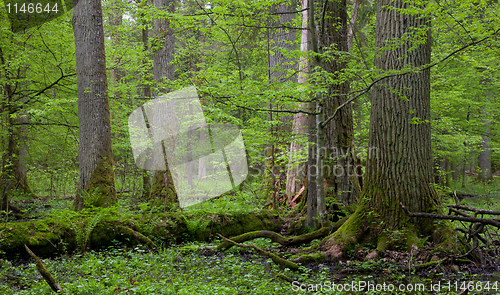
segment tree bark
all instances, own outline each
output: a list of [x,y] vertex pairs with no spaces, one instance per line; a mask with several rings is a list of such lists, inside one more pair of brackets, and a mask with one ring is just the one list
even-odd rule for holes
[[480,180],[484,182],[492,179],[491,155],[490,144],[491,140],[490,139],[490,127],[491,123],[489,121],[485,123],[486,129],[482,137],[482,141],[481,148],[482,150],[479,156],[479,166],[480,170],[478,175]]
[[[155,40],[153,50],[153,75],[158,87],[158,91],[156,95],[160,94],[163,89],[166,93],[170,90],[170,86],[166,86],[167,83],[174,80],[174,73],[175,67],[171,62],[173,61],[175,49],[175,40],[174,31],[170,24],[170,20],[165,15],[160,18],[155,20],[154,29]],[[151,188],[150,200],[164,200],[164,210],[178,208],[178,198],[171,172],[168,168],[167,158],[164,154],[167,170],[163,171],[154,171]],[[153,4],[157,9],[164,10],[171,13],[175,11],[175,0],[153,0]]]
[[[296,29],[279,28],[277,30],[269,32],[268,41],[269,82],[272,88],[274,86],[277,90],[288,81],[297,82],[297,77],[288,71],[296,68],[296,62],[282,51],[289,52],[296,49]],[[275,185],[277,181],[281,181],[281,178],[286,178],[286,175],[281,175],[280,170],[276,168],[275,155],[279,150],[276,139],[280,133],[288,133],[292,119],[288,116],[279,116],[270,112],[268,115],[268,121],[280,121],[280,126],[275,126],[268,128],[270,141],[266,151],[269,154],[266,162],[265,187],[264,191],[266,196],[276,189]],[[289,3],[282,3],[273,9],[274,12],[280,13],[279,19],[274,22],[273,26],[289,26],[295,20],[295,13],[286,13],[296,10],[296,1],[293,0]],[[279,105],[275,105],[273,101],[269,101],[268,109],[279,108]],[[273,208],[276,202],[273,197]]]
[[[408,248],[421,246],[420,237],[429,235],[431,241],[446,248],[451,248],[453,228],[449,222],[438,224],[423,218],[409,218],[399,204],[403,204],[412,212],[434,213],[439,211],[439,199],[431,184],[432,178],[431,129],[429,124],[430,116],[430,70],[426,69],[409,74],[388,78],[374,88],[371,106],[369,146],[373,149],[368,153],[366,179],[364,189],[364,200],[343,226],[330,237],[326,245],[330,248],[327,253],[334,256],[341,256],[346,249],[350,249],[360,241],[370,242],[376,245],[378,250],[392,249],[397,247]],[[382,71],[405,70],[409,67],[414,68],[429,64],[431,56],[429,19],[421,15],[401,14],[402,10],[410,8],[406,1],[378,0],[377,7],[376,38],[375,44],[379,55],[375,60],[375,66]],[[395,47],[385,47],[391,44],[402,44]],[[421,36],[414,33],[420,32]]]
[[[151,192],[150,173],[146,170],[142,170],[142,198],[147,200],[150,196]],[[144,26],[141,33],[142,35],[143,50],[148,53],[149,49],[149,30],[147,21],[143,18],[142,21]],[[144,98],[152,98],[151,87],[148,82],[148,81],[144,81],[144,85],[142,85],[142,90]],[[148,0],[142,0],[141,5],[147,5]],[[140,16],[144,18],[144,13]],[[147,64],[147,60],[145,60],[144,63]],[[145,80],[145,77],[142,78]]]
[[353,46],[353,40],[355,32],[357,20],[359,9],[363,0],[354,0],[353,5],[352,13],[349,25],[349,28],[347,36],[347,45],[349,50],[351,50]]
[[[301,139],[306,136],[308,129],[308,122],[309,117],[302,113],[299,113],[294,116],[292,124],[292,136],[294,137],[290,145],[289,156],[289,160],[286,178],[286,194],[288,197],[288,203],[290,203],[291,198],[298,192],[304,181],[304,170],[306,163],[302,163],[297,160],[300,152],[303,148],[300,143]],[[307,42],[308,38],[306,29],[308,21],[307,16],[307,0],[302,0],[302,28],[304,28],[301,32],[301,40],[300,49],[304,54],[308,49]],[[307,59],[305,56],[301,56],[299,66],[298,83],[305,83],[307,80],[306,76],[307,68]],[[309,110],[313,107],[309,104],[304,104],[299,107],[301,108],[305,108]]]
[[[174,79],[175,67],[171,63],[173,60],[175,49],[175,40],[174,31],[170,24],[169,18],[165,16],[161,16],[154,20],[154,33],[155,39],[153,47],[154,54],[153,59],[154,66],[153,69],[153,74],[160,87],[162,87],[161,83],[175,80]],[[175,12],[175,0],[153,0],[153,4],[157,9],[164,10],[170,13]],[[164,89],[168,90],[169,86]]]
[[100,0],[73,1],[73,29],[75,38],[76,54],[78,96],[78,108],[80,139],[79,148],[79,191],[74,202],[75,209],[81,209],[85,206],[94,206],[103,207],[115,204],[117,200],[115,186],[115,176],[113,166],[113,157],[107,80],[102,11]]
[[[356,198],[360,190],[356,174],[354,155],[354,139],[352,105],[350,104],[342,108],[333,120],[331,120],[325,128],[325,146],[331,153],[327,154],[322,172],[327,184],[328,190],[332,192],[333,196],[346,206],[356,203]],[[319,35],[320,52],[330,52],[331,58],[322,60],[321,67],[335,79],[332,84],[327,85],[328,93],[324,102],[324,108],[326,117],[332,116],[337,107],[345,102],[351,86],[348,81],[342,82],[340,76],[347,66],[346,53],[348,49],[348,38],[347,7],[346,0],[335,1],[331,0],[326,2],[324,7],[325,11],[324,23],[320,27],[324,28],[324,33]]]

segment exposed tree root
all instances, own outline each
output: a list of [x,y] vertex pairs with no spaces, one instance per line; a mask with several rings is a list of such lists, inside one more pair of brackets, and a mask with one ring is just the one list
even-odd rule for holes
[[298,265],[295,263],[282,258],[272,253],[266,251],[254,245],[248,245],[240,244],[219,234],[216,234],[220,237],[229,243],[233,244],[234,246],[238,246],[244,248],[251,248],[255,250],[260,254],[267,257],[271,258],[272,261],[279,266],[283,268],[289,268],[290,270],[297,271],[301,271]]
[[54,292],[64,292],[64,291],[55,280],[50,273],[45,267],[40,258],[33,253],[25,244],[24,246],[25,248],[28,253],[35,261],[35,262],[37,269],[44,279]]
[[116,227],[123,233],[127,235],[135,238],[139,241],[154,249],[158,247],[153,241],[139,232],[137,232],[130,228],[125,226],[119,225]]
[[299,263],[318,262],[323,260],[325,256],[324,257],[324,253],[320,253],[309,254],[305,254],[301,255],[297,258],[293,259],[293,262],[298,263]]
[[[290,237],[284,237],[274,232],[265,230],[249,232],[235,237],[231,238],[232,242],[241,243],[255,239],[260,238],[268,238],[275,242],[280,244],[284,246],[291,246],[298,245],[309,242],[315,239],[327,236],[331,230],[327,227],[324,227],[316,231],[298,236]],[[235,243],[224,241],[217,246],[216,250],[223,251],[228,249],[232,247]]]

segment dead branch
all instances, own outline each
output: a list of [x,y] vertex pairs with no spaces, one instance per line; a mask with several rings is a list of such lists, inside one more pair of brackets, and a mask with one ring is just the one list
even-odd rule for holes
[[45,267],[40,258],[33,253],[25,244],[24,246],[25,248],[28,253],[35,261],[36,266],[38,271],[42,276],[54,292],[64,292],[64,291],[55,280],[50,273]]
[[462,205],[448,205],[449,208],[461,209],[462,210],[470,211],[475,213],[475,215],[481,214],[496,215],[500,215],[500,211],[492,210],[480,209],[466,206]]
[[[241,243],[255,239],[260,238],[269,238],[274,242],[278,243],[283,246],[291,246],[298,245],[312,241],[312,240],[326,236],[330,233],[330,229],[328,227],[324,227],[316,231],[298,236],[290,237],[284,237],[274,232],[265,230],[249,232],[232,238],[232,241],[239,243]],[[234,245],[232,242],[225,241],[217,246],[217,250],[222,251],[226,250],[230,248]]]
[[[405,211],[407,216],[412,217],[418,217],[438,219],[451,220],[455,220],[468,222],[485,224],[494,226],[500,229],[500,222],[496,220],[492,219],[480,218],[470,217],[451,215],[445,215],[429,213],[412,213],[400,202],[401,208]],[[483,210],[484,211],[492,211],[490,210]],[[483,213],[486,214],[491,214],[489,213]],[[477,210],[481,210],[483,209],[479,209]],[[455,206],[457,205],[452,205]],[[475,208],[470,208],[473,209]]]
[[289,268],[291,270],[296,271],[300,271],[300,269],[298,265],[297,264],[282,258],[272,253],[266,251],[254,245],[248,245],[240,244],[219,234],[217,234],[219,237],[228,242],[236,246],[238,246],[244,248],[251,248],[255,250],[260,254],[269,258],[276,264],[281,267],[285,268]]
[[[450,207],[449,209],[450,213],[451,213],[452,212],[462,216],[470,218],[475,218],[473,217],[472,216],[458,210]],[[452,214],[450,214],[448,214],[450,215]]]

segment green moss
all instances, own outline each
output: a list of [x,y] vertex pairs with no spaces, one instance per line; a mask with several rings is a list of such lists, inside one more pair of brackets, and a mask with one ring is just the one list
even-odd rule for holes
[[451,251],[456,250],[459,252],[466,251],[465,246],[460,243],[456,243],[454,234],[455,232],[453,224],[450,220],[439,220],[441,221],[436,221],[437,225],[432,237],[433,240],[437,245],[436,249],[440,251]]
[[386,228],[379,233],[377,239],[377,251],[393,250],[408,251],[415,247],[420,248],[425,245],[426,239],[424,238],[420,238],[417,233],[418,232],[415,226],[409,223],[406,228],[401,230],[392,229]]
[[291,223],[289,229],[288,228],[288,233],[291,235],[300,235],[308,232],[308,230],[305,226],[307,217],[302,217],[304,218],[301,218],[297,221]]
[[236,236],[241,234],[258,230],[265,230],[278,231],[281,227],[284,221],[276,215],[273,215],[267,212],[263,212],[262,214],[243,213],[237,214],[213,214],[209,216],[209,222],[191,232],[196,240],[210,240],[217,232],[226,237]]
[[117,197],[115,187],[115,175],[114,173],[112,157],[105,158],[101,157],[97,166],[93,172],[89,181],[85,188],[85,192],[78,194],[75,199],[74,206],[75,209],[80,210],[84,208],[95,207],[109,207],[117,203]]
[[[166,171],[155,171],[152,182],[151,188],[151,192],[149,200],[152,205],[153,206],[159,207],[163,210],[160,211],[172,211],[178,209],[179,207],[178,197],[176,192],[174,183],[173,178],[168,170]],[[163,174],[166,173],[167,185],[165,185]]]
[[184,246],[180,248],[180,252],[183,254],[187,254],[197,252],[201,249],[200,248],[199,246]]
[[298,259],[301,263],[314,262],[319,262],[323,261],[325,256],[324,253],[320,252],[317,253],[300,255]]
[[[41,257],[47,257],[59,254],[70,253],[77,248],[76,237],[80,231],[86,231],[96,215],[102,215],[99,222],[92,230],[88,247],[95,250],[113,245],[113,241],[117,240],[125,244],[135,245],[139,243],[145,244],[146,239],[141,239],[140,233],[156,243],[160,241],[167,244],[177,240],[183,240],[187,238],[205,240],[211,239],[217,232],[229,237],[251,231],[267,229],[266,230],[278,231],[283,224],[283,220],[276,215],[266,212],[259,214],[247,214],[249,213],[201,216],[201,220],[209,220],[206,225],[188,234],[187,221],[191,220],[193,216],[186,216],[178,212],[170,213],[161,213],[141,215],[124,215],[112,207],[87,209],[77,212],[68,210],[46,219],[26,222],[18,222],[4,223],[0,229],[0,250],[8,254],[8,258],[24,257],[28,256],[23,245],[27,245]],[[124,226],[138,233],[129,232],[125,233],[121,230]]]
[[354,249],[355,245],[357,244],[358,240],[365,230],[366,226],[365,225],[366,207],[360,204],[357,209],[343,224],[340,228],[327,238],[325,243],[327,247],[331,247],[335,245],[339,245],[346,250]]

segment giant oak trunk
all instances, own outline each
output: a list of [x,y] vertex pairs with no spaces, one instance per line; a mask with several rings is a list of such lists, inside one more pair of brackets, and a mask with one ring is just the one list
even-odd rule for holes
[[[400,246],[405,247],[422,246],[423,237],[431,236],[430,241],[450,248],[452,229],[450,222],[437,223],[428,219],[408,218],[400,206],[400,202],[413,212],[437,212],[439,203],[436,193],[432,187],[432,169],[430,115],[430,69],[425,69],[417,72],[388,78],[375,86],[371,102],[371,110],[369,144],[371,151],[368,155],[365,186],[363,191],[365,198],[356,211],[342,227],[330,237],[327,244],[330,248],[328,253],[334,256],[342,255],[343,251],[360,242],[370,242],[376,245],[378,250],[384,250]],[[418,15],[401,14],[398,9],[406,9],[410,6],[403,1],[379,0],[377,6],[376,43],[378,54],[374,65],[381,71],[399,70],[404,71],[408,68],[417,68],[430,63],[430,32],[428,19]],[[399,46],[391,48],[385,47],[400,40]],[[421,32],[417,37],[416,32]]]

